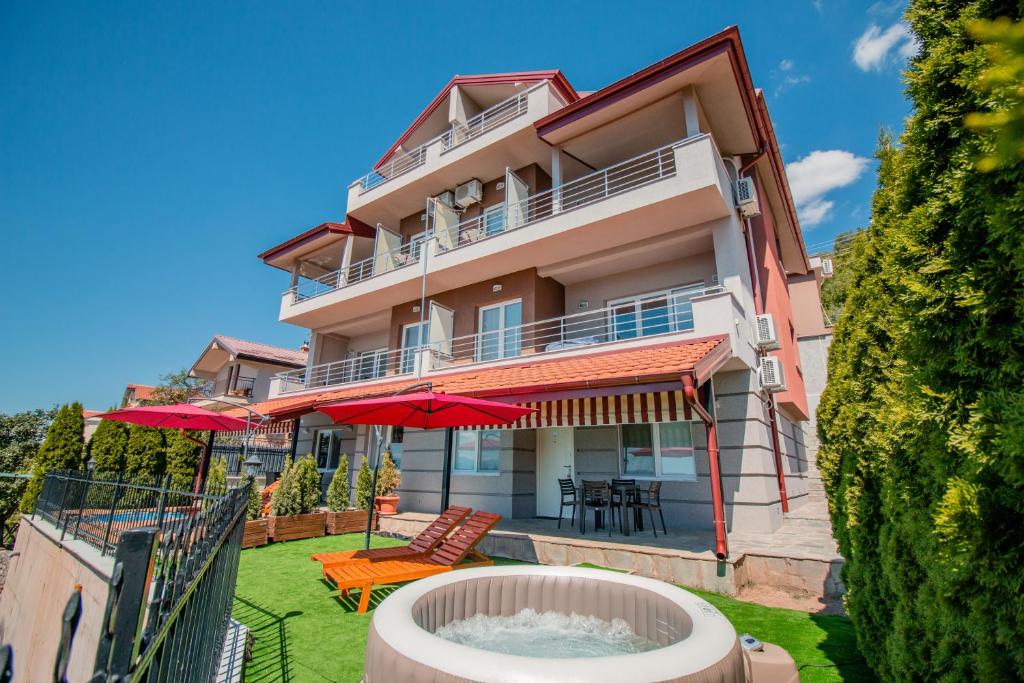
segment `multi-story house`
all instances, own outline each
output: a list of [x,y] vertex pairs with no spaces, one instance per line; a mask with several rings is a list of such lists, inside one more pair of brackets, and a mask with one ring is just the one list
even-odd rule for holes
[[457,76],[444,87],[365,175],[351,182],[344,222],[323,224],[260,254],[266,263],[291,273],[291,285],[282,296],[279,320],[311,330],[307,366],[278,375],[271,399],[257,407],[281,419],[300,418],[293,447],[298,454],[315,453],[324,471],[336,467],[339,453],[360,454],[373,447],[371,429],[334,425],[314,408],[326,402],[387,394],[427,380],[437,390],[530,405],[539,411],[513,425],[455,431],[447,454],[443,431],[392,430],[389,441],[402,458],[401,510],[436,512],[443,498],[512,517],[558,516],[560,478],[658,480],[668,526],[707,529],[720,517],[730,530],[771,531],[805,494],[807,465],[803,434],[809,411],[797,341],[803,318],[794,311],[789,279],[811,271],[779,149],[761,92],[753,87],[737,29],[730,28],[591,94],[580,95],[559,71]]

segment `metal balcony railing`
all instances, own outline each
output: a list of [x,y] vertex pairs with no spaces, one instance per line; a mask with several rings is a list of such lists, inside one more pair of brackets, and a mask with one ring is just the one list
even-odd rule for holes
[[409,152],[396,152],[389,162],[371,171],[359,179],[361,186],[361,193],[368,191],[389,180],[405,173],[425,163],[427,154],[427,148],[433,141],[433,139]]
[[200,389],[199,393],[203,396],[209,398],[220,396],[234,396],[251,397],[255,386],[255,378],[251,377],[236,377],[233,385],[227,378],[205,384]]
[[333,271],[318,278],[301,278],[299,283],[289,290],[293,295],[293,302],[299,302],[350,285],[367,280],[372,277],[417,263],[420,258],[422,243],[405,243],[401,247],[352,263],[349,267]]
[[280,381],[279,392],[286,393],[313,388],[334,386],[412,373],[415,369],[415,360],[418,347],[383,351],[367,352],[355,357],[323,364],[315,365],[309,368],[278,373],[275,377]]
[[441,136],[442,150],[446,151],[464,143],[485,133],[527,112],[529,91],[524,91],[492,106],[471,118],[464,124],[456,123],[445,133]]
[[676,171],[674,145],[668,145],[565,183],[561,186],[532,195],[520,201],[510,203],[502,210],[491,212],[459,223],[442,242],[450,244],[449,251],[525,226],[560,213],[586,206],[674,175]]
[[593,345],[627,341],[659,335],[690,331],[694,329],[692,298],[724,290],[720,287],[693,286],[666,293],[632,299],[603,308],[454,338],[446,344],[435,344],[431,350],[434,369],[449,365],[488,362],[530,354],[542,354],[574,350]]

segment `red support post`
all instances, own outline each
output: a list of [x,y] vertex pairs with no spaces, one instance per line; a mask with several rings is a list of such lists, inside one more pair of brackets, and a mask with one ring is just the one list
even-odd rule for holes
[[688,374],[682,376],[683,394],[687,405],[693,409],[704,423],[706,428],[713,512],[713,522],[715,537],[715,555],[720,560],[725,560],[728,554],[724,507],[724,500],[719,458],[719,453],[717,437],[717,427],[713,418],[700,402],[698,398],[693,376]]

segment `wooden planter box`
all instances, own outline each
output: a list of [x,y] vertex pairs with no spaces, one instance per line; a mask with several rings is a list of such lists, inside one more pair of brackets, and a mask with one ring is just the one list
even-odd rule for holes
[[[367,512],[364,510],[345,510],[347,511],[333,512],[329,511],[325,513],[326,523],[326,534],[331,535],[350,533],[365,532],[367,520]],[[373,523],[375,529],[378,524],[378,517],[375,513]]]
[[323,536],[325,532],[325,516],[323,512],[317,512],[308,514],[289,516],[268,516],[268,533],[271,539],[276,542]]
[[249,520],[245,522],[243,537],[241,547],[244,549],[264,545],[268,543],[268,526],[266,517],[255,520]]

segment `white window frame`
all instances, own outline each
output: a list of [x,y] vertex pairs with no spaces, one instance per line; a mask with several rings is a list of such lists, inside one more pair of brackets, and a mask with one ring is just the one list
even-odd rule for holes
[[[674,481],[693,482],[698,480],[696,454],[697,449],[693,431],[696,421],[689,421],[682,420],[674,422],[634,423],[630,425],[617,425],[618,469],[621,477],[642,480],[653,480],[657,479]],[[661,446],[659,424],[685,424],[689,426],[691,446],[691,457],[693,461],[694,469],[694,475],[663,474]],[[655,473],[650,475],[625,472],[625,459],[622,429],[625,426],[645,425],[650,427],[652,431],[652,449],[654,457]]]
[[402,325],[400,343],[401,348],[399,370],[402,373],[409,373],[415,371],[416,355],[415,349],[421,348],[428,336],[422,330],[418,336],[419,342],[416,347],[410,347],[406,346],[407,330],[414,327],[418,327],[422,326],[423,330],[428,330],[429,320],[427,320]]
[[[516,298],[481,307],[478,311],[478,327],[476,351],[476,362],[483,362],[484,335],[498,334],[498,354],[496,358],[486,359],[486,361],[495,361],[522,356],[522,335],[520,330],[518,334],[518,353],[514,355],[506,355],[505,348],[506,335],[508,328],[506,322],[506,313],[505,308],[510,305],[519,303],[520,309],[520,328],[523,324],[522,317],[523,312],[522,299]],[[498,329],[485,332],[483,328],[484,312],[498,308],[500,325]]]
[[[481,215],[481,225],[483,235],[487,237],[500,234],[506,231],[505,206],[504,202],[490,206],[484,209]],[[496,231],[492,232],[488,230],[488,218],[493,214],[497,214],[501,215],[500,226]]]
[[409,239],[409,254],[413,259],[418,261],[421,255],[423,246],[427,239],[427,232],[425,229],[424,231],[411,235]]
[[328,471],[333,468],[320,466],[320,455],[319,450],[321,435],[327,433],[331,433],[331,440],[328,446],[327,463],[329,466],[330,448],[336,437],[339,443],[338,455],[339,465],[341,456],[345,452],[341,450],[340,442],[344,440],[344,429],[335,425],[334,427],[324,427],[315,430],[313,444],[314,444],[313,453],[319,471]]
[[[608,309],[610,336],[611,340],[620,341],[617,335],[618,324],[615,308],[622,307],[632,304],[635,323],[637,333],[635,337],[622,339],[633,339],[690,330],[680,326],[680,322],[677,318],[677,308],[673,297],[684,294],[689,290],[703,289],[705,285],[703,280],[675,287],[621,298],[608,301],[606,305]],[[664,297],[668,311],[668,321],[670,329],[666,332],[643,334],[642,303]]]
[[[500,442],[504,430],[498,429],[478,429],[476,430],[460,430],[456,432],[455,436],[452,440],[451,471],[452,475],[464,476],[497,476],[501,474],[500,459],[500,446],[499,449],[499,461],[497,469],[489,470],[491,469],[484,470],[480,469],[481,448],[481,434],[486,431],[496,431]],[[459,435],[469,433],[475,435],[474,464],[474,469],[456,469],[457,460],[456,455],[459,443]]]

